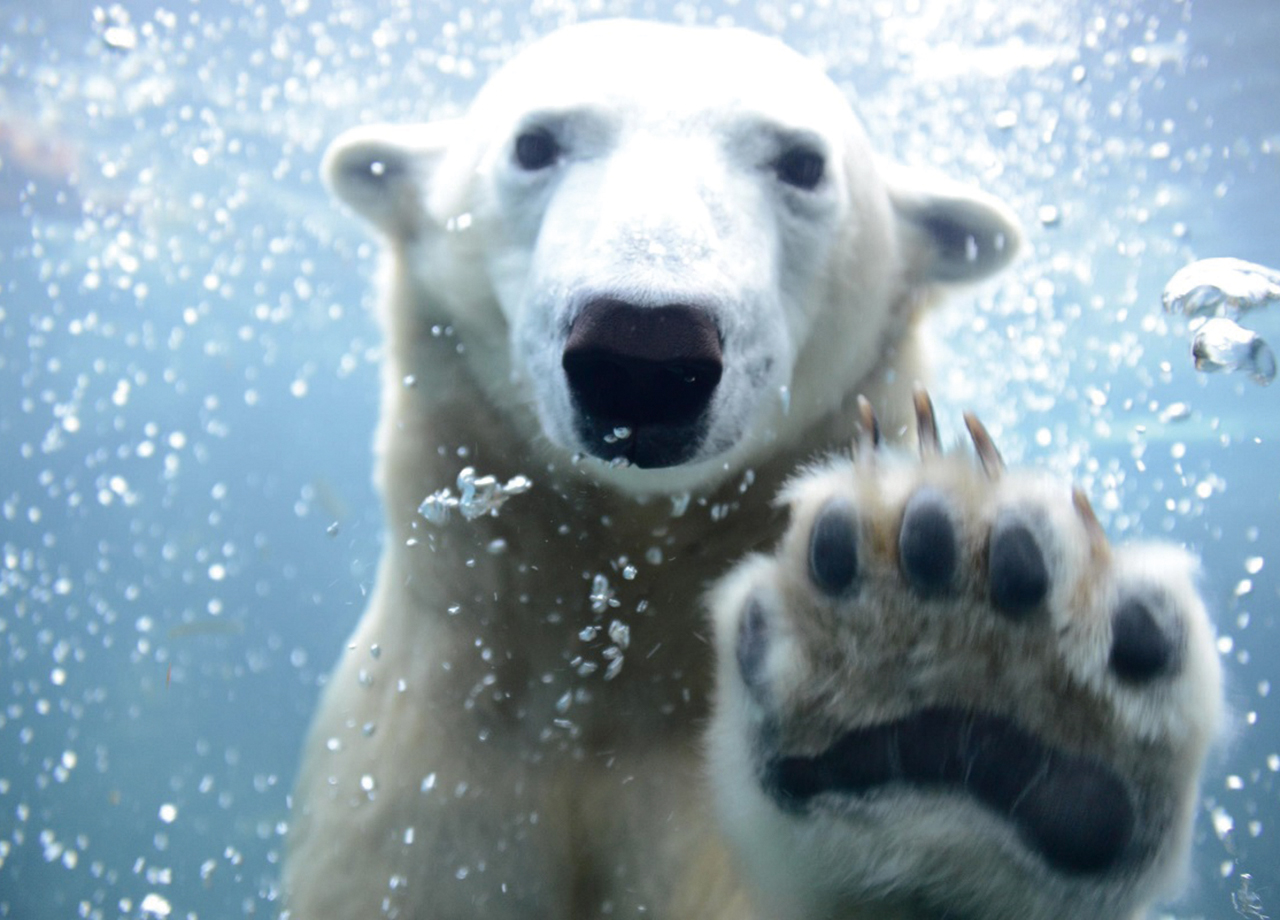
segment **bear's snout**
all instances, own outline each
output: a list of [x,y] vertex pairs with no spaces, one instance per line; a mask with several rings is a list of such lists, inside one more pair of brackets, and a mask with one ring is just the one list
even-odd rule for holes
[[561,360],[576,413],[576,428],[590,455],[609,460],[623,459],[643,468],[674,466],[693,458],[705,436],[711,399],[722,375],[722,345],[717,325],[707,311],[691,305],[638,306],[614,299],[596,299],[587,304],[572,323]]

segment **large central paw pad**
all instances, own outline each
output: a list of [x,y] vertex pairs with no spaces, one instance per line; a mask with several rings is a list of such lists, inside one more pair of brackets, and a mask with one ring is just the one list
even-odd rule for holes
[[982,425],[968,418],[978,460],[940,450],[931,405],[922,394],[917,400],[921,454],[918,462],[882,450],[868,409],[857,456],[808,473],[787,487],[793,522],[775,556],[750,558],[718,588],[713,601],[720,667],[711,745],[713,774],[725,825],[773,912],[790,917],[871,915],[1091,918],[1128,918],[1167,889],[1187,851],[1200,769],[1221,710],[1220,676],[1207,616],[1193,585],[1194,562],[1178,549],[1158,545],[1110,547],[1084,496],[1027,473],[1007,472]]

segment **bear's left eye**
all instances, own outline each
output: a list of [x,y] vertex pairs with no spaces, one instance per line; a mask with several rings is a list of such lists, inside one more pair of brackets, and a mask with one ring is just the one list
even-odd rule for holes
[[551,132],[544,128],[533,128],[521,132],[516,138],[514,150],[514,158],[519,167],[528,171],[537,171],[552,165],[562,152],[560,146]]
[[775,161],[774,168],[779,179],[787,184],[806,191],[815,189],[823,179],[825,172],[825,157],[820,153],[806,146],[796,146],[788,149]]

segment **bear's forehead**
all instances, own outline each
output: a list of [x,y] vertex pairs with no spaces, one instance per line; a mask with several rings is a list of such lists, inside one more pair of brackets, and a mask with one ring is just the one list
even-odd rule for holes
[[564,29],[531,44],[498,70],[473,104],[473,114],[488,125],[519,123],[528,113],[595,111],[620,120],[677,124],[752,118],[813,130],[840,131],[851,114],[847,100],[817,65],[778,41],[745,31],[614,20],[589,23]]

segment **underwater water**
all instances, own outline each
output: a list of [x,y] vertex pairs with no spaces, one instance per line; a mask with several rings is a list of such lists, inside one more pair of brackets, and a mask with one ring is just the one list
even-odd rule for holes
[[[107,4],[16,0],[0,5],[0,859],[0,919],[273,916],[294,768],[317,691],[363,606],[380,549],[380,512],[370,478],[380,339],[370,311],[375,244],[319,187],[316,165],[328,139],[361,120],[419,120],[459,111],[497,64],[527,40],[573,20],[609,14],[745,26],[776,35],[821,60],[851,95],[880,149],[982,185],[1011,203],[1027,227],[1028,249],[1011,274],[934,314],[928,329],[938,357],[933,391],[944,430],[960,432],[959,410],[977,409],[1010,459],[1047,466],[1082,483],[1114,538],[1162,537],[1198,551],[1228,679],[1233,723],[1206,775],[1190,887],[1170,911],[1181,918],[1280,917],[1280,696],[1270,684],[1280,672],[1280,396],[1228,335],[1197,370],[1195,317],[1161,306],[1165,282],[1195,258],[1227,257],[1280,267],[1280,6],[1269,0],[975,0],[680,2],[535,0],[527,4],[206,0]],[[1260,303],[1232,319],[1259,340],[1280,343],[1280,304]]]

